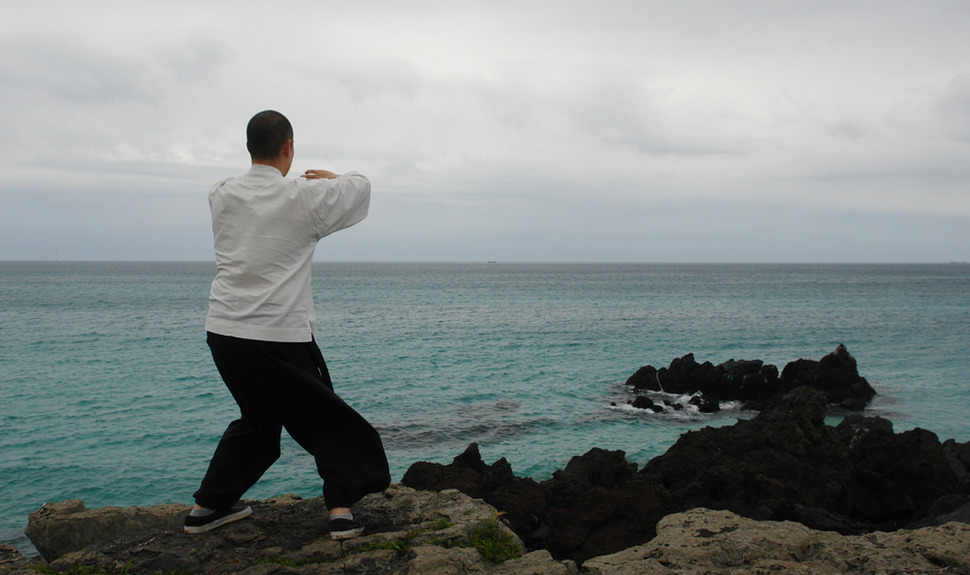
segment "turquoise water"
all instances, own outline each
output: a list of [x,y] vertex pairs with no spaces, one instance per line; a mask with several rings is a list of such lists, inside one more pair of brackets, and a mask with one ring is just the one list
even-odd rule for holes
[[[381,430],[396,481],[415,460],[447,462],[476,440],[487,463],[506,456],[517,475],[543,479],[592,446],[624,450],[639,465],[662,453],[687,429],[730,423],[750,415],[731,407],[714,416],[685,411],[666,416],[626,408],[630,394],[621,383],[642,365],[662,366],[691,351],[700,362],[759,358],[780,367],[797,358],[818,359],[844,342],[878,393],[869,412],[892,419],[897,431],[919,426],[962,442],[970,440],[970,265],[382,264],[316,263],[314,285],[320,327],[319,340],[338,392]],[[89,507],[190,502],[219,436],[237,412],[208,355],[203,330],[212,263],[15,263],[0,264],[0,540],[27,548],[21,533],[28,514],[46,502],[81,497]],[[283,493],[315,496],[321,491],[311,458],[285,437],[282,458],[247,496],[259,499]]]

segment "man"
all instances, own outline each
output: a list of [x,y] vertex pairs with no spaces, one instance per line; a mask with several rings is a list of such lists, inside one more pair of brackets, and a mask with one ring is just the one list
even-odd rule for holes
[[341,176],[325,170],[307,170],[300,178],[286,179],[294,158],[293,131],[289,121],[279,112],[268,110],[256,114],[247,125],[247,146],[253,162],[247,174],[218,182],[209,192],[217,267],[206,322],[207,340],[216,366],[241,411],[241,418],[230,423],[221,439],[198,491],[194,495],[196,504],[184,523],[184,531],[198,534],[250,515],[251,508],[237,504],[241,497],[280,456],[281,427],[315,458],[317,470],[324,482],[323,493],[330,515],[330,537],[339,540],[358,536],[364,530],[349,508],[366,494],[384,490],[391,480],[380,436],[368,422],[334,393],[327,367],[314,338],[316,329],[310,272],[315,246],[321,238],[357,223],[367,216],[370,198],[370,181],[354,171]]

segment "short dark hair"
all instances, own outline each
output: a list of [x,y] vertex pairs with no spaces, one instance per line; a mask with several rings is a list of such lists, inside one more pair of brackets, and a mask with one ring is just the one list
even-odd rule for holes
[[280,113],[273,110],[265,110],[253,116],[247,126],[247,147],[252,158],[258,160],[264,160],[277,157],[281,151],[286,140],[293,138],[293,129],[288,119]]

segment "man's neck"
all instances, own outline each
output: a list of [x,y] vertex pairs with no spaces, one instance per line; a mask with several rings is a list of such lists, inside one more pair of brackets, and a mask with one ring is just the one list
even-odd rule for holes
[[263,165],[272,167],[278,169],[283,176],[287,175],[286,174],[288,166],[284,159],[277,159],[275,160],[253,160],[252,163],[254,165]]

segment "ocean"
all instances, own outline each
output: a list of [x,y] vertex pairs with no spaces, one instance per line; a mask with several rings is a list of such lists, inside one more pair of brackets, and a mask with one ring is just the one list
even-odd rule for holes
[[[622,383],[642,365],[664,366],[687,353],[716,364],[732,359],[761,359],[780,368],[799,358],[818,359],[844,343],[878,394],[865,413],[890,418],[898,431],[921,427],[961,442],[970,441],[970,266],[963,264],[695,264],[317,263],[313,267],[320,344],[338,392],[381,432],[396,482],[415,460],[446,463],[476,441],[487,464],[505,456],[516,474],[542,480],[594,446],[621,451],[639,466],[666,451],[685,430],[730,424],[752,415],[729,403],[716,415],[687,409],[659,414],[630,408],[631,391]],[[223,429],[238,413],[208,356],[203,326],[214,263],[0,262],[0,539],[29,553],[32,549],[22,533],[28,514],[47,502],[81,497],[88,507],[189,503]],[[311,458],[284,434],[282,457],[246,497],[260,499],[284,493],[319,496],[321,487]],[[829,413],[833,425],[844,414]]]

